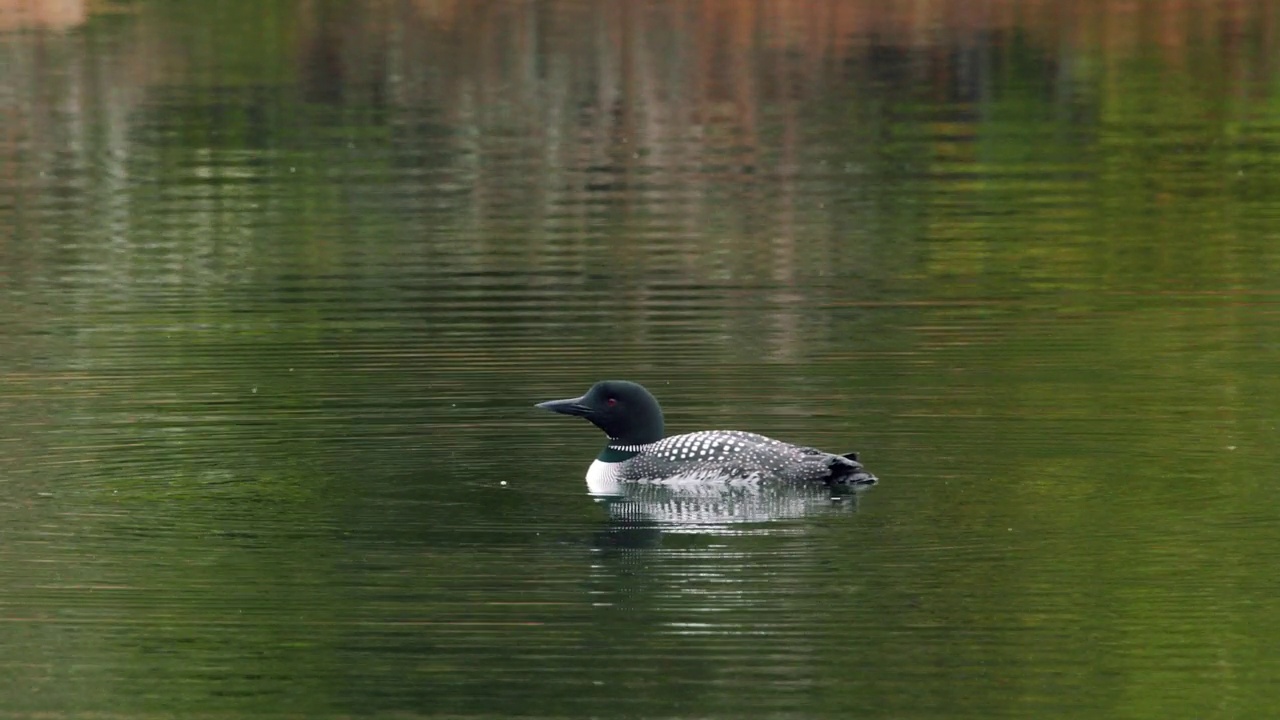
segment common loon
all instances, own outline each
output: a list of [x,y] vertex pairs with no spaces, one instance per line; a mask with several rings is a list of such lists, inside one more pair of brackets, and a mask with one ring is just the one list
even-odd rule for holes
[[663,414],[655,397],[640,384],[624,381],[600,381],[582,397],[538,403],[536,407],[563,414],[584,417],[605,432],[609,440],[587,472],[588,487],[595,493],[625,481],[648,482],[671,480],[723,480],[821,482],[829,486],[874,485],[878,479],[863,468],[856,453],[832,454],[808,447],[796,446],[753,433],[730,430],[701,431],[664,438]]

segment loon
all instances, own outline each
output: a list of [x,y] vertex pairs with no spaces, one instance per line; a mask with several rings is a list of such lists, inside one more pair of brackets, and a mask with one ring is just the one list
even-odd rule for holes
[[606,433],[609,441],[590,467],[586,480],[592,492],[624,482],[654,482],[682,480],[723,480],[820,482],[830,486],[850,487],[876,484],[877,478],[865,470],[856,453],[834,454],[782,442],[757,434],[733,430],[713,430],[664,437],[663,413],[655,397],[640,384],[617,380],[596,382],[582,397],[538,403],[536,407],[558,413],[586,418]]

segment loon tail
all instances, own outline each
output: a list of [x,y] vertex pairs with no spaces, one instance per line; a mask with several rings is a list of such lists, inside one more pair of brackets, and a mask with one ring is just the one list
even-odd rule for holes
[[828,467],[832,470],[827,483],[834,486],[867,486],[878,483],[878,478],[867,471],[859,461],[857,452],[852,452],[839,455],[832,455]]

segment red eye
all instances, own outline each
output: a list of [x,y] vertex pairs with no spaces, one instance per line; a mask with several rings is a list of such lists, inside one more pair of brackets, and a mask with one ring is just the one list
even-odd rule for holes
[[612,397],[607,399],[607,405],[611,407],[616,406],[617,402],[617,399]]

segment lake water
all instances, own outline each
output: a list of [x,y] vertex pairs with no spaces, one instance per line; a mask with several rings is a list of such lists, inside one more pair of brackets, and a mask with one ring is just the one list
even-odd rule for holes
[[[0,3],[0,715],[9,717],[324,716],[811,718],[1268,718],[1280,707],[1280,501],[1276,489],[1280,377],[1280,9],[1266,2],[909,4],[846,2],[171,3]],[[882,484],[843,500],[796,488],[637,491],[613,503],[588,496],[583,478],[604,437],[586,422],[534,410],[534,402],[576,395],[602,377],[643,381],[663,401],[669,432],[735,427],[840,452],[857,450]]]

